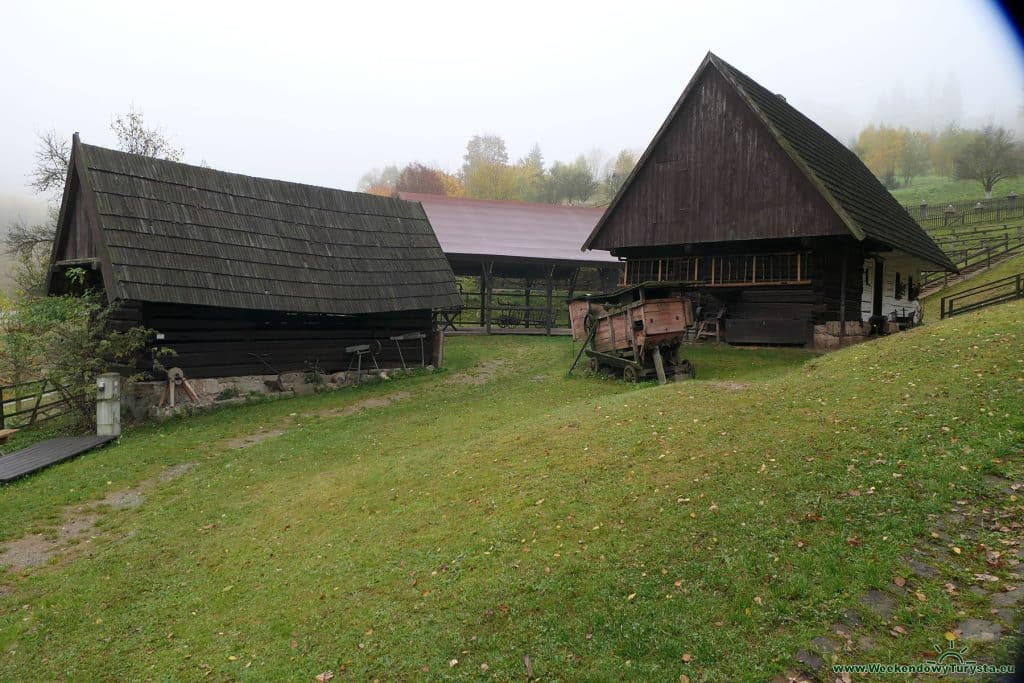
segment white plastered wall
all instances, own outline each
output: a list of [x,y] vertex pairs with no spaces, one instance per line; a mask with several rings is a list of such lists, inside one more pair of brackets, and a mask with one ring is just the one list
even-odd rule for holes
[[[920,303],[916,300],[909,300],[910,283],[919,283],[923,261],[902,251],[880,253],[878,257],[883,263],[883,275],[884,281],[881,314],[888,317],[895,311],[898,315],[907,315],[914,314],[915,319],[920,319]],[[861,275],[864,282],[861,309],[861,319],[864,323],[871,317],[874,292],[874,280],[875,258],[865,259]],[[902,287],[901,296],[897,297],[896,284],[898,274]]]

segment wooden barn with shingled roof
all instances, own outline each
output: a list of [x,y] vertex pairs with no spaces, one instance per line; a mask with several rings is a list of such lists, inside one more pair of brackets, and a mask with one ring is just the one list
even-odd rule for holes
[[854,153],[789,103],[709,52],[633,170],[582,247],[608,251],[625,260],[625,284],[672,280],[684,283],[704,318],[716,320],[729,343],[796,344],[829,348],[912,323],[917,314],[916,291],[921,271],[956,270],[946,255],[898,203]]
[[345,348],[368,344],[382,367],[398,365],[401,344],[406,344],[405,358],[431,362],[440,343],[434,332],[433,311],[461,305],[454,276],[421,205],[397,199],[240,175],[82,144],[76,133],[46,288],[53,295],[74,289],[66,274],[70,267],[85,268],[89,285],[102,288],[115,307],[114,324],[124,327],[143,325],[156,331],[159,344],[177,352],[173,362],[189,377],[218,377],[316,370],[331,372],[348,369],[352,357]]

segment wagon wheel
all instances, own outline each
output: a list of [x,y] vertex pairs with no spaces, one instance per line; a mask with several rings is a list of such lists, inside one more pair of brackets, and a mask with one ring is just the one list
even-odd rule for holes
[[695,379],[695,366],[688,360],[683,360],[677,367],[677,376],[690,379]]
[[601,371],[601,363],[597,358],[593,357],[589,359],[589,368],[591,372],[596,374]]
[[639,372],[635,366],[631,365],[626,365],[623,369],[623,377],[624,381],[632,383],[636,383],[639,379]]

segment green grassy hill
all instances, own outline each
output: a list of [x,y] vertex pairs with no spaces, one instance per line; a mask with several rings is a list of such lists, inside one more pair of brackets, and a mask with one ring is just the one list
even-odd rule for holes
[[[901,187],[891,191],[893,195],[901,204],[917,206],[923,199],[932,207],[952,202],[984,198],[984,189],[978,181],[959,181],[940,176],[921,176],[913,179],[909,187]],[[1012,178],[997,184],[992,192],[994,197],[1004,197],[1013,190],[1019,195],[1024,194],[1024,182],[1019,178]]]
[[[1003,484],[1024,479],[1024,304],[1011,304],[824,356],[784,350],[694,348],[699,380],[658,387],[589,376],[564,378],[573,351],[567,338],[451,338],[448,372],[299,399],[247,406],[138,429],[108,448],[0,489],[0,539],[23,554],[53,538],[59,549],[45,565],[0,574],[0,679],[192,679],[311,680],[323,670],[356,680],[527,678],[524,656],[541,679],[763,681],[794,666],[794,653],[846,624],[840,662],[919,662],[965,617],[992,619],[989,602],[967,589],[993,575],[1001,586],[1019,579],[1020,503]],[[882,616],[861,601],[870,589],[890,596],[892,615]],[[993,643],[970,643],[972,659],[1005,657]],[[935,568],[930,577],[908,574],[910,556]],[[996,513],[1007,516],[1001,524],[980,523]],[[954,508],[968,523],[948,521]]]

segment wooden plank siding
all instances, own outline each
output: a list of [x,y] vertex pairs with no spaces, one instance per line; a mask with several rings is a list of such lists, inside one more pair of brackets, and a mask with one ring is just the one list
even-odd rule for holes
[[[141,323],[165,336],[157,344],[171,349],[177,354],[162,361],[164,365],[181,367],[187,377],[199,378],[273,373],[309,370],[315,365],[327,373],[348,369],[351,358],[343,349],[352,345],[369,344],[381,367],[397,367],[401,364],[396,343],[389,337],[410,332],[425,332],[424,347],[426,361],[429,365],[433,347],[431,311],[371,314],[356,316],[330,316],[146,303],[138,311]],[[407,363],[419,363],[420,345],[418,340],[401,341],[403,354]],[[133,307],[122,308],[128,318]],[[146,361],[141,361],[140,369],[147,370]]]
[[610,250],[618,256],[622,247],[633,247],[850,234],[845,225],[789,158],[761,122],[717,70],[707,70],[694,85],[690,96],[652,151],[649,162],[637,172],[630,190],[604,220],[604,227],[590,247]]

